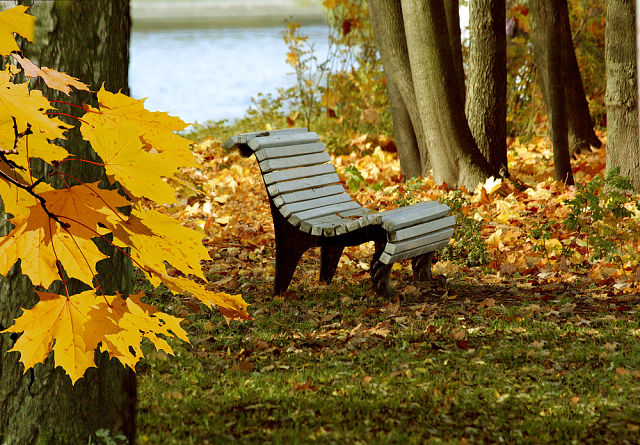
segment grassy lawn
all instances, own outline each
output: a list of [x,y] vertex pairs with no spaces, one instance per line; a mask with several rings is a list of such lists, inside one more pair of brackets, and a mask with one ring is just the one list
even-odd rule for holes
[[[228,327],[219,314],[199,309],[186,297],[157,296],[150,298],[166,310],[185,318],[192,344],[175,344],[176,358],[148,349],[148,359],[139,364],[139,442],[181,444],[254,443],[637,443],[640,436],[640,353],[639,296],[590,298],[561,284],[555,284],[495,286],[475,284],[461,276],[451,278],[445,292],[411,282],[407,266],[394,272],[398,298],[390,301],[376,298],[366,282],[354,283],[339,275],[332,286],[301,285],[298,279],[284,298],[270,298],[271,277],[253,278],[245,296],[255,320]],[[301,267],[304,272],[316,266],[316,254],[306,255]]]

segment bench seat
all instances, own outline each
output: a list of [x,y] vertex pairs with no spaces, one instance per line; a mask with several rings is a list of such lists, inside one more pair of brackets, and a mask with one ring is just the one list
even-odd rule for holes
[[377,213],[355,202],[342,185],[329,155],[317,134],[298,128],[263,132],[245,133],[232,137],[223,144],[225,149],[238,148],[244,156],[256,155],[269,197],[276,236],[276,275],[274,295],[286,291],[301,254],[311,247],[320,246],[322,250],[320,279],[330,282],[344,247],[374,240],[376,248],[370,269],[377,294],[389,294],[388,279],[393,262],[411,258],[416,278],[432,280],[431,267],[433,252],[447,245],[454,232],[455,218],[448,215],[449,207],[434,201],[422,202],[409,206]]

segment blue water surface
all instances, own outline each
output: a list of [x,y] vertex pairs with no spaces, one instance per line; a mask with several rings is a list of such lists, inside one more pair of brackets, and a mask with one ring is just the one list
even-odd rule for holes
[[[146,108],[156,111],[166,111],[191,123],[200,123],[210,120],[236,119],[243,116],[251,101],[259,93],[275,92],[278,87],[289,86],[294,83],[294,77],[287,74],[293,70],[286,62],[287,49],[282,39],[283,27],[241,29],[237,28],[224,29],[220,28],[180,30],[134,31],[131,38],[129,71],[131,95],[136,98],[147,97]],[[303,27],[303,31],[315,46],[320,60],[326,56],[328,46],[326,26],[312,25]]]

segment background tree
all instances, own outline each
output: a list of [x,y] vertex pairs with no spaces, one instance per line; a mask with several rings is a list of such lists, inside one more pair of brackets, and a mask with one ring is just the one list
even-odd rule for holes
[[[52,359],[23,375],[23,367],[18,361],[18,354],[6,352],[16,339],[3,334],[0,338],[0,404],[2,411],[0,418],[0,441],[4,444],[28,444],[41,443],[72,444],[87,443],[97,429],[108,429],[113,437],[123,433],[131,444],[135,438],[135,410],[136,388],[134,374],[116,361],[109,361],[106,354],[96,359],[98,368],[89,369],[84,377],[73,388],[69,379],[62,369],[54,367]],[[37,63],[70,73],[96,88],[103,83],[109,91],[128,90],[128,45],[130,33],[129,0],[111,0],[98,2],[75,1],[36,2],[31,11],[37,17],[36,44],[24,44],[23,53]],[[31,308],[38,300],[29,279],[20,273],[20,268],[16,265],[5,278],[0,278],[0,322],[4,327],[9,326],[20,313],[20,307]],[[131,263],[125,256],[104,251],[113,257],[98,263],[98,280],[107,293],[116,290],[126,294],[131,284]],[[95,181],[103,178],[103,169],[88,169],[86,163],[63,163],[64,172],[84,181]],[[95,157],[77,129],[71,131],[64,146],[71,152],[89,160]],[[57,96],[41,85],[48,98],[96,105],[95,95],[76,93],[72,99],[61,94]],[[64,112],[77,115],[73,107],[68,107]],[[76,119],[69,119],[69,124],[74,125]],[[100,249],[110,249],[103,244]]]
[[[446,182],[450,186],[464,185],[473,188],[488,177],[499,175],[499,166],[490,165],[480,151],[472,135],[465,115],[460,83],[457,75],[448,30],[446,11],[443,0],[431,0],[392,2],[373,0],[371,4],[372,23],[386,75],[396,85],[415,131],[422,175],[427,175],[429,166],[433,168],[434,178],[438,183]],[[401,160],[407,149],[399,148]]]
[[608,0],[606,12],[607,25],[605,38],[606,42],[605,52],[607,81],[605,98],[607,114],[607,146],[606,159],[607,169],[619,166],[621,175],[630,177],[636,190],[640,192],[640,155],[638,117],[637,61],[636,54],[636,9],[634,0]]
[[[563,94],[566,107],[570,111],[567,115],[567,136],[570,153],[578,153],[592,146],[601,147],[601,142],[595,134],[575,52],[570,25],[568,8],[566,0],[529,0],[529,12],[534,59],[538,69],[538,78],[548,116],[549,123],[554,120],[554,111],[550,99],[553,94]],[[563,73],[559,83],[551,82],[550,52],[558,49],[562,48],[561,52],[562,60],[561,69]],[[549,40],[552,32],[557,34],[557,40]],[[554,26],[558,26],[557,30],[549,29]]]
[[471,0],[469,4],[470,28],[468,91],[466,106],[466,113],[470,128],[478,147],[490,164],[507,168],[506,133],[507,103],[506,43],[505,0]]

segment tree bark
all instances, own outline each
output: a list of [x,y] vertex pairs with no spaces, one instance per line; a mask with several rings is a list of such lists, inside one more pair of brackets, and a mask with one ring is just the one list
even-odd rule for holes
[[[538,69],[538,77],[549,120],[552,121],[549,98],[552,93],[551,88],[560,88],[565,96],[565,102],[567,106],[568,133],[569,147],[571,153],[578,153],[589,148],[589,146],[600,147],[602,143],[595,134],[575,53],[570,26],[568,8],[566,0],[559,0],[552,2],[553,10],[558,12],[558,41],[548,41],[550,18],[544,9],[545,0],[530,0],[529,5],[530,20],[534,59]],[[563,54],[563,65],[564,76],[561,83],[555,86],[551,83],[549,77],[548,54],[558,42],[562,42]]]
[[488,176],[499,176],[499,166],[491,166],[479,150],[473,138],[467,122],[455,72],[448,35],[440,31],[447,27],[443,0],[403,0],[401,3],[412,79],[423,129],[427,138],[427,143],[435,182],[440,183],[445,182],[449,185],[455,187],[462,185],[473,189]]
[[398,154],[401,170],[406,179],[421,176],[422,172],[420,157],[420,150],[415,130],[412,124],[411,117],[399,91],[395,84],[391,78],[387,78],[387,87],[394,129],[395,142],[398,149]]
[[[108,429],[112,438],[123,433],[129,444],[135,441],[135,411],[136,387],[134,374],[104,354],[96,354],[97,369],[91,368],[73,387],[68,376],[59,368],[55,368],[50,356],[45,363],[24,374],[16,353],[7,353],[17,338],[7,335],[0,335],[0,442],[4,445],[54,444],[84,444],[97,441],[95,434],[97,429]],[[130,32],[129,0],[109,0],[98,3],[79,0],[58,2],[37,2],[30,10],[37,18],[36,43],[23,45],[25,55],[39,65],[51,67],[78,77],[97,90],[104,81],[107,90],[128,92],[128,44]],[[21,312],[20,308],[31,308],[38,300],[29,279],[21,274],[17,264],[5,278],[0,277],[0,323],[7,328]],[[127,258],[104,243],[99,247],[112,258],[97,263],[98,281],[109,294],[117,290],[126,294],[131,284],[131,265]],[[65,172],[84,181],[104,180],[104,171],[99,168],[87,168],[87,164],[76,162],[65,162]],[[85,159],[96,159],[89,146],[82,139],[77,128],[71,131],[65,146],[69,151]],[[49,98],[96,105],[95,94],[77,92],[70,97],[54,94],[43,86],[43,93]],[[76,292],[86,285],[77,282],[72,284]],[[62,111],[77,115],[76,109],[69,107]]]
[[[429,174],[430,164],[426,139],[423,129],[413,86],[404,29],[404,25],[400,1],[370,0],[370,14],[377,46],[379,50],[383,67],[387,81],[387,89],[389,96],[399,156],[403,175],[407,178]],[[405,119],[404,109],[408,115],[411,127]],[[413,130],[414,138],[408,135]]]
[[634,0],[608,0],[606,12],[605,48],[606,74],[607,81],[605,99],[607,115],[607,169],[619,166],[621,175],[630,177],[636,191],[640,191],[640,158],[638,114],[637,62],[635,28],[636,12]]
[[463,63],[459,6],[459,0],[444,0],[447,27],[453,60],[454,68],[459,86],[460,94],[463,104],[465,101],[466,92],[465,77]]
[[565,42],[562,38],[561,19],[561,14],[559,9],[552,4],[558,0],[543,0],[548,23],[547,32],[547,41],[552,42],[547,53],[547,66],[550,88],[548,92],[549,112],[554,159],[555,180],[561,181],[568,185],[574,184],[570,161],[568,134],[567,107],[566,97],[562,87],[557,88],[553,85],[561,85],[565,76],[567,64],[565,62],[566,57]]
[[506,5],[505,0],[470,0],[469,5],[470,27],[470,37],[468,81],[468,94],[466,106],[466,113],[470,128],[479,149],[490,164],[500,166],[507,170],[506,127],[507,108],[506,104],[507,84],[506,61],[506,36],[505,25]]

